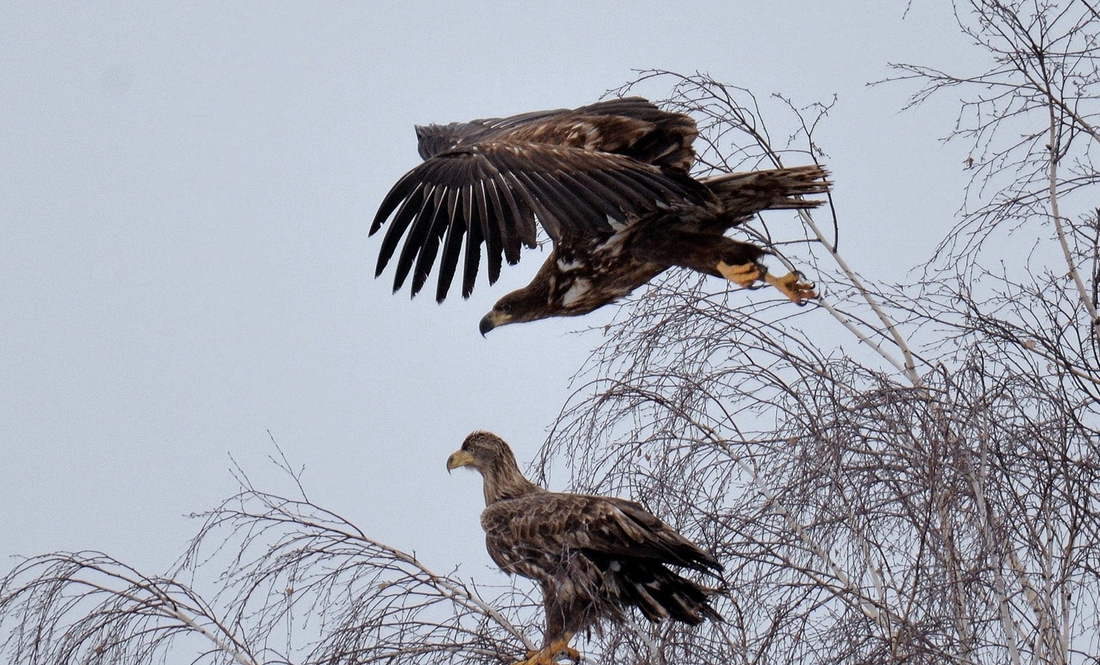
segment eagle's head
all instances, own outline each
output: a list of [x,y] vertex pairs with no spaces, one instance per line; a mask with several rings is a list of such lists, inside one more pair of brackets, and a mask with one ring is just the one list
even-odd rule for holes
[[474,468],[485,474],[487,470],[509,466],[519,469],[513,453],[505,441],[495,434],[485,431],[475,431],[466,437],[460,449],[449,456],[447,463],[448,471],[465,466]]
[[515,306],[519,304],[512,301],[516,298],[509,298],[515,294],[510,293],[496,303],[491,311],[481,318],[479,325],[479,331],[483,337],[490,331],[497,327],[511,323],[517,322],[514,311],[521,311]]
[[512,498],[535,492],[545,491],[531,483],[522,475],[515,457],[507,443],[497,435],[486,431],[475,431],[466,437],[460,449],[451,454],[446,461],[448,471],[461,467],[469,467],[477,470],[483,475],[486,506],[503,499]]
[[549,285],[537,275],[535,280],[526,287],[510,292],[498,300],[490,311],[480,320],[479,329],[482,336],[497,327],[508,324],[534,321],[556,315],[565,315],[571,313],[553,310],[548,306],[549,295]]

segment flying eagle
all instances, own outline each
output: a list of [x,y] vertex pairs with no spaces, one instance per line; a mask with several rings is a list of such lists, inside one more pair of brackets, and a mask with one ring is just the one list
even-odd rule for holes
[[707,595],[713,592],[665,567],[673,565],[715,574],[723,567],[712,557],[636,503],[618,498],[550,492],[528,481],[520,471],[511,449],[501,438],[489,432],[479,431],[471,433],[446,462],[449,471],[464,465],[478,470],[483,477],[486,507],[481,516],[489,555],[503,571],[537,580],[543,592],[546,624],[542,648],[517,665],[550,665],[563,650],[576,662],[580,656],[568,643],[577,632],[599,626],[599,619],[624,620],[627,607],[635,606],[651,621],[669,618],[695,626],[705,619],[721,620],[721,616],[708,604]]
[[685,114],[665,112],[641,97],[609,100],[580,108],[535,112],[505,118],[416,127],[420,153],[424,162],[404,175],[386,195],[370,227],[371,236],[390,220],[378,257],[376,276],[381,275],[405,237],[398,256],[393,291],[400,290],[411,272],[411,295],[422,289],[439,256],[436,301],[444,301],[461,260],[463,298],[471,295],[485,246],[490,285],[498,279],[503,259],[512,265],[520,259],[521,246],[536,247],[538,221],[553,243],[553,250],[528,286],[505,295],[479,323],[482,334],[502,324],[584,314],[624,296],[673,265],[684,267],[750,287],[760,280],[773,285],[798,305],[817,295],[795,272],[777,278],[759,261],[768,249],[725,237],[723,233],[765,209],[811,208],[822,202],[800,197],[827,192],[830,184],[822,167],[810,166],[724,174],[696,180],[688,174],[695,157],[692,144],[698,133],[694,120]]

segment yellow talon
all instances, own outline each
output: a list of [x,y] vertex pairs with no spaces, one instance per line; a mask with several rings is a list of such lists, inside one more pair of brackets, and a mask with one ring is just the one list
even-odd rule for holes
[[797,273],[792,272],[782,277],[776,277],[765,272],[764,280],[779,290],[793,302],[799,305],[804,305],[806,300],[816,298],[817,294],[812,283],[802,281]]
[[580,653],[568,645],[573,635],[567,632],[563,637],[555,641],[538,651],[528,652],[525,659],[513,665],[556,665],[560,654],[578,664],[581,659]]

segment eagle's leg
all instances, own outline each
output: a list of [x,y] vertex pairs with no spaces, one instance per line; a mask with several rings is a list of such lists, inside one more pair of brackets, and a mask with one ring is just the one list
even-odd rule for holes
[[574,634],[566,632],[562,637],[537,651],[527,653],[527,658],[513,665],[557,665],[559,654],[569,659],[575,663],[579,663],[581,659],[580,652],[568,645]]
[[724,261],[719,261],[716,267],[720,274],[728,280],[744,288],[750,288],[758,281],[764,278],[767,274],[766,270],[761,264],[754,262],[732,265],[728,264]]
[[758,281],[763,281],[775,287],[796,304],[801,305],[817,296],[812,283],[803,282],[797,273],[791,272],[782,277],[777,277],[769,273],[763,265],[757,262],[734,265],[730,265],[720,260],[717,265],[718,271],[728,280],[746,288],[750,288]]

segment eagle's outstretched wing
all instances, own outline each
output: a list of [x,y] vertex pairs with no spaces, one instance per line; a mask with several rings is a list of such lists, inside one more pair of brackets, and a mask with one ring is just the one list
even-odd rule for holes
[[383,240],[375,275],[382,273],[404,235],[405,241],[398,256],[393,290],[399,290],[412,271],[412,295],[423,287],[442,246],[436,297],[439,302],[445,298],[461,256],[463,260],[463,297],[471,295],[479,265],[482,245],[486,245],[490,284],[499,277],[502,256],[511,264],[519,261],[521,245],[536,245],[536,219],[555,243],[565,237],[588,236],[612,230],[612,222],[627,223],[650,211],[683,203],[696,205],[713,199],[708,189],[688,176],[623,155],[577,147],[532,142],[485,140],[461,145],[431,158],[402,177],[385,197],[369,231],[373,235],[392,216],[391,224]]

